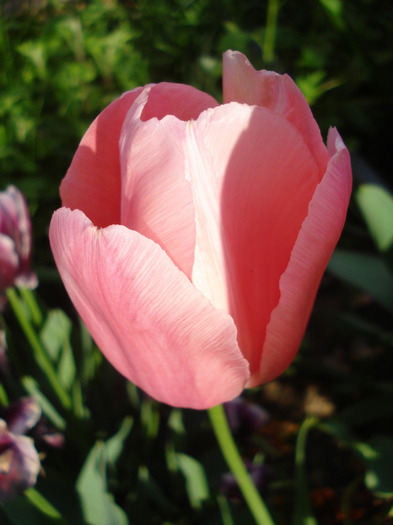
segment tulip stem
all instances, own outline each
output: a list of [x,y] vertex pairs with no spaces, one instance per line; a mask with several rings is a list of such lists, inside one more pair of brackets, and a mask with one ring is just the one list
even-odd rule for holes
[[34,352],[35,358],[41,369],[45,374],[53,389],[57,395],[64,408],[69,409],[71,406],[71,401],[70,397],[58,378],[57,373],[50,360],[32,325],[26,315],[24,310],[23,305],[14,288],[7,288],[5,292],[9,302],[20,325],[23,331],[25,336]]
[[209,417],[222,453],[230,469],[236,480],[246,502],[255,520],[258,525],[275,525],[262,498],[255,486],[243,462],[230,430],[223,405],[219,405],[208,410]]

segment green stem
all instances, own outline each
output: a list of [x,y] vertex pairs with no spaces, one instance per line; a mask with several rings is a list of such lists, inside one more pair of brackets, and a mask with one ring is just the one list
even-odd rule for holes
[[278,14],[280,5],[279,4],[279,0],[269,0],[267,10],[267,17],[263,50],[263,58],[264,62],[269,63],[273,62],[277,27]]
[[312,513],[309,497],[309,492],[306,471],[306,444],[309,431],[318,424],[319,420],[313,417],[305,419],[299,429],[298,434],[295,452],[295,505],[293,525],[318,525]]
[[223,406],[219,405],[208,410],[209,417],[222,453],[230,469],[236,480],[246,502],[255,520],[258,525],[275,525],[264,502],[256,488],[243,462],[235,443],[228,424]]
[[26,316],[21,302],[14,288],[8,288],[6,291],[6,295],[17,319],[30,345],[34,352],[37,362],[45,374],[53,389],[57,395],[64,408],[69,409],[71,406],[71,399],[66,391],[59,381],[56,371],[53,366],[34,329]]
[[1,383],[0,386],[0,405],[6,407],[4,406],[8,406],[8,397],[5,389],[3,385]]

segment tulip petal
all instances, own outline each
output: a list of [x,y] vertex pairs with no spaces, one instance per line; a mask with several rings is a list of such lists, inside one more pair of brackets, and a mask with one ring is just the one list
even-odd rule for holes
[[145,105],[141,116],[141,120],[146,121],[152,118],[156,118],[160,120],[168,115],[174,116],[180,120],[185,121],[193,119],[197,119],[201,112],[206,109],[218,106],[218,102],[211,96],[191,86],[190,85],[162,82],[152,86],[149,93],[148,101]]
[[224,103],[235,101],[252,105],[257,105],[269,108],[289,121],[299,130],[314,156],[322,173],[325,172],[329,157],[318,126],[313,116],[310,108],[302,93],[291,78],[287,74],[282,75],[264,70],[256,71],[248,60],[246,56],[239,52],[229,50],[223,54],[223,95]]
[[56,263],[70,297],[98,345],[106,356],[119,371],[153,397],[171,405],[202,409],[230,400],[239,394],[249,376],[248,365],[240,353],[236,340],[236,328],[230,316],[214,308],[197,290],[157,244],[124,226],[111,226],[101,230],[94,227],[83,213],[62,208],[54,213],[50,228],[50,240]]
[[320,178],[318,167],[297,129],[286,120],[267,108],[232,103],[203,113],[193,126],[194,143],[189,145],[190,169],[196,214],[197,240],[192,279],[195,285],[217,307],[230,312],[238,329],[238,341],[243,354],[250,364],[251,374],[259,369],[260,357],[271,312],[279,302],[279,278],[286,268],[299,231],[308,209],[308,205]]
[[268,326],[259,369],[251,378],[247,384],[251,387],[272,380],[286,369],[294,358],[304,333],[321,278],[341,233],[344,224],[351,191],[352,179],[349,153],[336,129],[330,129],[327,146],[331,156],[325,176],[317,188],[309,206],[309,212],[301,228],[288,265],[280,280],[280,300],[272,315]]
[[186,158],[184,148],[186,123],[172,116],[165,117],[161,120],[153,118],[145,122],[141,121],[141,115],[150,103],[151,93],[155,91],[157,87],[145,89],[135,102],[126,117],[121,134],[120,146],[122,181],[121,204],[121,224],[122,224],[159,244],[176,265],[190,278],[194,259],[194,253],[196,232],[191,187],[185,176],[185,166]]
[[82,139],[60,188],[60,193],[63,205],[72,209],[81,209],[95,225],[102,227],[120,222],[120,189],[121,185],[120,172],[119,139],[124,119],[130,107],[141,92],[143,88],[137,88],[124,94],[108,106],[92,123]]

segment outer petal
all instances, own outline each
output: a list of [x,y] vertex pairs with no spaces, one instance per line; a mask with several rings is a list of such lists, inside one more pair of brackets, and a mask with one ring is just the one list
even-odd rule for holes
[[157,244],[124,226],[112,226],[98,231],[82,212],[62,208],[54,214],[50,228],[51,247],[61,275],[70,297],[97,343],[106,356],[119,371],[155,398],[175,406],[195,408],[206,408],[231,399],[240,393],[249,375],[248,367],[239,350],[236,340],[236,329],[230,316],[214,308],[194,287]]
[[322,174],[325,172],[329,158],[326,148],[323,143],[320,131],[308,104],[300,90],[288,75],[281,75],[266,70],[256,71],[246,57],[241,52],[228,50],[223,56],[223,91],[224,103],[235,101],[253,105],[264,106],[283,116],[298,129],[315,157]]
[[267,330],[259,371],[253,375],[248,384],[251,387],[272,380],[286,369],[293,359],[301,342],[321,278],[341,233],[344,224],[351,191],[352,180],[349,154],[336,129],[329,131],[328,146],[331,157],[326,174],[317,188],[309,206],[309,212],[301,228],[288,265],[280,280],[280,300],[272,315]]
[[190,127],[188,149],[190,174],[196,211],[197,239],[192,281],[216,307],[230,312],[238,329],[239,346],[250,365],[251,373],[258,371],[266,328],[272,311],[280,301],[279,280],[287,265],[302,223],[307,214],[308,206],[320,178],[320,173],[313,157],[296,128],[271,110],[261,107],[232,103],[205,112]]
[[174,117],[166,117],[161,120],[153,118],[145,122],[141,121],[141,115],[150,104],[151,94],[155,89],[146,88],[133,105],[124,122],[120,143],[122,180],[121,213],[121,223],[129,228],[158,243],[178,267],[190,277],[194,260],[195,238],[195,214],[190,183],[186,179],[186,156],[184,147],[186,123]]
[[118,224],[120,220],[120,171],[119,138],[124,119],[130,107],[140,93],[143,88],[137,88],[124,94],[118,99],[111,103],[93,122],[82,139],[60,188],[60,193],[63,205],[72,209],[80,209],[98,226],[106,226],[110,224]]

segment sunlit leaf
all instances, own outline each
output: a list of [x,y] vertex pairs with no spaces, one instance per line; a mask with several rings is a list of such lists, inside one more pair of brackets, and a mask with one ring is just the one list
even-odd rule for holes
[[123,449],[124,442],[131,430],[133,425],[133,419],[130,417],[126,417],[123,422],[118,432],[112,437],[106,441],[106,447],[107,459],[110,463],[114,465],[117,461],[122,453]]
[[40,334],[40,337],[52,360],[56,363],[59,377],[62,383],[70,390],[74,382],[76,370],[70,340],[72,326],[72,322],[62,310],[57,309],[49,312]]
[[106,455],[105,444],[102,442],[97,442],[90,452],[79,476],[77,482],[76,487],[81,499],[81,504],[85,520],[93,525],[128,525],[128,521],[127,517],[123,511],[115,502],[113,496],[107,491],[106,472]]
[[356,448],[362,457],[366,466],[365,483],[367,487],[379,496],[384,497],[391,497],[393,494],[393,457],[392,453],[393,447],[393,439],[385,435],[379,435],[374,437],[367,443],[359,443]]
[[123,444],[131,429],[132,425],[132,420],[126,417],[118,433],[105,443],[103,442],[96,442],[89,454],[81,471],[76,484],[77,490],[80,496],[83,514],[87,522],[96,525],[128,525],[128,520],[126,515],[122,509],[115,503],[113,495],[108,492],[107,483],[107,467],[108,461],[114,464],[122,452]]
[[387,251],[393,245],[393,196],[385,189],[381,186],[370,184],[362,184],[359,188],[356,194],[356,199],[370,232],[379,250],[383,252]]
[[204,469],[202,465],[193,458],[185,454],[177,453],[176,456],[178,467],[185,479],[186,483],[186,489],[190,503],[193,508],[200,508],[203,502],[204,501],[209,498],[209,488]]

